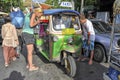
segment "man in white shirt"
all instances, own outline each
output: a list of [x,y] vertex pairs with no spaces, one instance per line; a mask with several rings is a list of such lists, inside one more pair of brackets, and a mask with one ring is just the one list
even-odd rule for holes
[[[88,49],[90,51],[90,57],[89,62],[90,66],[93,62],[92,61],[94,53],[94,44],[95,38],[95,34],[92,22],[87,19],[86,19],[84,14],[81,14],[80,17],[80,23],[82,24],[83,32],[83,44],[82,49],[83,47],[83,53],[84,51],[84,50]],[[87,56],[88,58],[88,54],[89,52],[87,52],[87,55],[86,53],[85,58]],[[85,54],[85,53],[84,52],[84,54]]]

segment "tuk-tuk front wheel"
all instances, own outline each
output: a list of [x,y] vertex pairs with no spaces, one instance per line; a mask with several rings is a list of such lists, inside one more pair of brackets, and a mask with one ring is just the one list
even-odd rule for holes
[[66,68],[66,71],[69,76],[74,77],[76,73],[76,63],[73,57],[69,55],[66,60],[65,64]]

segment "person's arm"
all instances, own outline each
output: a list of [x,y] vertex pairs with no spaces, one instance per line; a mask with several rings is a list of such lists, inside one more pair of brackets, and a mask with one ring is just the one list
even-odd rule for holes
[[90,44],[90,40],[91,30],[91,26],[93,26],[89,23],[88,25],[87,23],[87,29],[88,33],[87,31],[88,39],[88,44]]
[[33,27],[40,23],[40,20],[35,21],[35,14],[33,13],[30,20],[30,26]]
[[90,35],[91,35],[89,31],[88,33],[88,44],[90,44]]

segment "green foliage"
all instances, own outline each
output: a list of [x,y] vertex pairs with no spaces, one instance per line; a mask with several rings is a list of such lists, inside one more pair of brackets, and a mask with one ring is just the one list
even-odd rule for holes
[[85,0],[85,5],[92,5],[97,2],[95,1],[97,0]]
[[[66,7],[61,7],[59,2],[59,0],[51,0],[46,0],[46,2],[44,3],[52,5],[54,9],[55,8],[64,8]],[[74,1],[75,5],[75,10],[80,11],[81,5],[81,0],[73,0]],[[84,0],[84,6],[92,5],[96,4],[96,1],[98,0]],[[71,3],[72,0],[60,0],[60,1],[62,2],[63,1],[70,1]]]
[[[84,5],[82,6],[86,6],[93,5],[97,4],[97,0],[84,0]],[[75,10],[80,11],[81,5],[81,0],[74,0],[75,2]]]
[[10,8],[13,7],[21,7],[19,8],[23,9],[23,0],[0,0],[0,4],[3,9],[3,11],[8,12],[10,12]]

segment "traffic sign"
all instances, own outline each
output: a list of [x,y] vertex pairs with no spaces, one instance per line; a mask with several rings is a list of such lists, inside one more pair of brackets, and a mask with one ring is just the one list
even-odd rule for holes
[[60,6],[67,7],[72,7],[72,3],[70,2],[61,2]]

